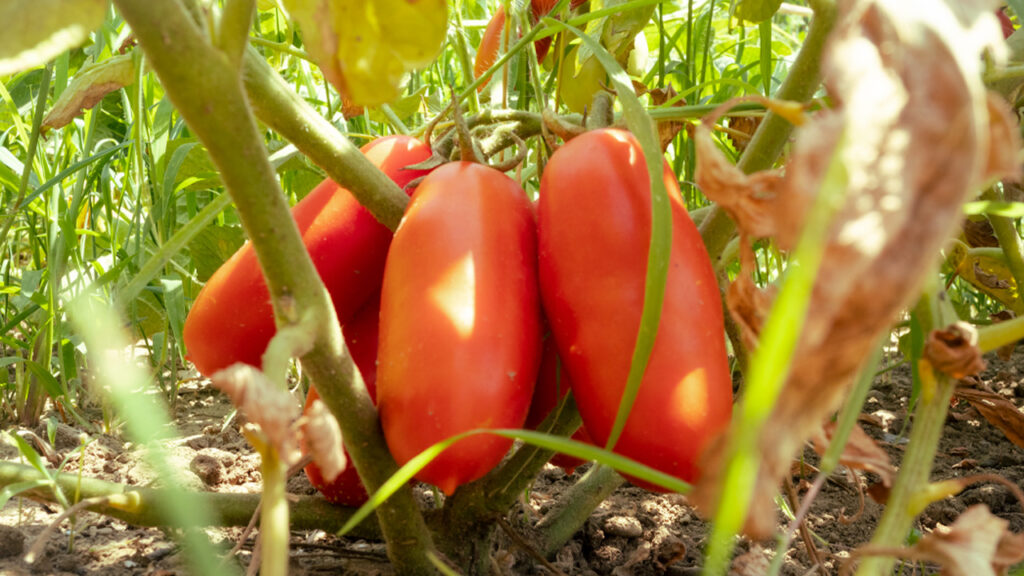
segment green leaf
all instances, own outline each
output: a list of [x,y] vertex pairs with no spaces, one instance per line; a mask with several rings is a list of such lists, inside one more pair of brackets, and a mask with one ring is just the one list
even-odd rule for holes
[[629,458],[589,444],[576,441],[560,436],[535,431],[506,429],[475,429],[450,437],[427,448],[404,464],[355,512],[341,529],[338,535],[343,535],[356,526],[446,449],[453,444],[464,438],[481,434],[490,434],[516,440],[545,449],[552,450],[584,460],[595,461],[623,473],[664,487],[677,493],[687,493],[692,489],[689,484],[675,477],[635,461]]
[[0,36],[0,77],[45,64],[60,54],[85,42],[91,32],[102,24],[109,4],[108,0],[4,0],[0,5],[0,22],[6,22],[5,30]]
[[778,10],[782,3],[782,0],[738,0],[735,6],[734,14],[738,19],[754,23],[760,23],[770,19]]
[[66,125],[81,114],[83,110],[92,108],[108,94],[133,83],[135,79],[137,68],[136,60],[131,53],[113,57],[100,62],[87,65],[78,72],[70,84],[62,93],[44,119],[41,127],[44,131],[53,128],[60,128]]
[[375,106],[392,101],[398,96],[401,80],[407,71],[431,64],[447,34],[447,2],[443,0],[377,0],[373,2],[358,0],[285,0],[285,7],[303,30],[305,47],[318,63],[326,78],[356,106]]
[[244,243],[245,235],[241,227],[235,226],[210,226],[199,232],[189,244],[189,250],[193,263],[196,267],[198,279],[203,282],[207,281],[218,268]]
[[[422,103],[423,98],[426,93],[427,87],[423,86],[413,94],[405,95],[390,104],[392,110],[397,118],[403,121],[407,120],[419,111]],[[387,116],[380,108],[369,109],[369,119],[374,122],[378,122],[386,124],[390,121]]]

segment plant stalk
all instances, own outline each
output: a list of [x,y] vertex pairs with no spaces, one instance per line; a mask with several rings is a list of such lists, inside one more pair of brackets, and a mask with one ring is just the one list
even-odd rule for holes
[[[122,496],[111,503],[87,507],[89,511],[115,518],[136,526],[160,526],[166,524],[166,516],[160,509],[160,502],[166,502],[170,497],[166,489],[131,486],[88,477],[81,477],[76,473],[50,471],[57,487],[63,493],[77,495],[76,501]],[[356,509],[329,504],[321,497],[291,495],[291,529],[300,530],[322,530],[336,533],[349,519]],[[213,513],[209,515],[218,519],[218,527],[244,527],[249,523],[259,504],[260,494],[204,493],[192,495]],[[9,462],[0,461],[0,490],[12,486],[46,481],[47,477],[31,466]],[[382,537],[376,518],[372,516],[349,532],[354,537],[378,540]],[[55,490],[47,488],[37,488],[17,494],[37,501],[59,504]],[[130,505],[117,504],[130,501]]]
[[[813,97],[821,83],[821,59],[826,41],[836,22],[837,10],[833,2],[824,0],[813,2],[814,15],[804,42],[786,78],[775,95],[775,99],[805,102]],[[793,129],[789,122],[777,114],[769,112],[754,134],[748,146],[736,165],[747,174],[770,168],[782,152]],[[700,226],[700,231],[706,247],[714,263],[734,234],[735,224],[724,211],[716,205]]]
[[[1013,219],[989,213],[987,216],[1002,250],[1006,257],[1006,261],[1017,286],[1018,302],[1024,298],[1020,292],[1024,286],[1024,247],[1018,234]],[[1005,202],[1004,195],[994,187],[989,187],[981,196],[982,200],[997,202]]]
[[287,576],[288,572],[289,546],[290,536],[289,510],[286,491],[287,475],[287,467],[279,458],[275,448],[266,444],[261,451],[261,468],[263,488],[260,524],[261,568],[259,573],[263,576]]
[[255,115],[272,129],[288,140],[316,164],[325,170],[332,179],[345,188],[383,224],[391,230],[396,229],[409,201],[408,197],[395,183],[372,164],[352,143],[288,86],[283,78],[251,47],[243,59],[242,75],[246,91]]
[[[956,386],[956,380],[945,374],[924,367],[920,371],[922,390],[908,444],[899,472],[889,496],[882,518],[870,542],[872,547],[897,548],[903,545],[917,515],[920,511],[914,509],[912,503],[927,487],[952,396]],[[934,284],[927,288],[915,312],[925,334],[946,326],[957,320],[957,316],[944,292],[938,291]],[[891,574],[895,560],[885,556],[872,556],[864,559],[855,573],[859,576],[869,576]]]
[[[115,0],[119,12],[131,26],[168,95],[189,126],[206,147],[235,203],[263,270],[279,327],[296,323],[301,318],[317,318],[313,348],[301,357],[303,366],[331,411],[338,417],[353,460],[369,492],[376,490],[397,468],[382,437],[377,412],[346,349],[331,301],[310,259],[268,159],[267,152],[243,90],[242,74],[195,24],[180,2],[149,2],[145,0]],[[437,572],[427,558],[434,546],[410,489],[405,486],[378,510],[378,517],[395,570],[404,574],[433,574]],[[302,117],[296,112],[290,118]]]
[[595,464],[568,491],[564,493],[559,505],[547,513],[536,525],[537,548],[544,557],[551,557],[582,527],[594,509],[626,480],[610,467]]

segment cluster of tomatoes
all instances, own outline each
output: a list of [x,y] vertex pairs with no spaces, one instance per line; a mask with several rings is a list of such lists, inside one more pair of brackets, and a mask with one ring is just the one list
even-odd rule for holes
[[[349,192],[327,179],[292,209],[310,255],[330,293],[350,351],[377,406],[388,447],[400,465],[437,442],[471,429],[535,427],[570,388],[585,424],[576,437],[602,445],[609,439],[629,372],[643,305],[651,225],[651,191],[642,151],[631,133],[603,128],[575,137],[555,152],[543,171],[538,202],[533,204],[517,182],[496,169],[469,162],[450,162],[430,171],[404,169],[430,158],[429,146],[407,136],[384,137],[362,148],[365,155],[401,187],[422,176],[394,238]],[[730,419],[732,399],[718,286],[703,244],[681,201],[676,179],[666,164],[663,178],[670,198],[673,228],[669,272],[659,328],[640,390],[614,451],[685,480],[695,479],[700,451]],[[275,330],[269,295],[251,246],[246,244],[208,281],[193,305],[183,332],[189,358],[207,376],[238,361],[257,365]],[[494,468],[510,448],[510,440],[481,433],[454,443],[416,476],[448,493]],[[328,485],[313,465],[306,470],[314,484],[332,501],[355,505],[367,497],[353,468]],[[311,389],[307,405],[317,397]]]

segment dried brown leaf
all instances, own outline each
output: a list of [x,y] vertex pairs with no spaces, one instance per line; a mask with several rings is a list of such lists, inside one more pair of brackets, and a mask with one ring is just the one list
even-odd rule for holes
[[962,226],[964,239],[970,247],[998,247],[999,243],[990,222],[984,218],[975,219],[971,218],[966,218]]
[[290,466],[298,461],[300,454],[298,439],[292,424],[300,415],[301,410],[294,398],[283,388],[269,381],[261,370],[243,363],[236,363],[212,375],[212,385],[225,393],[251,424],[257,425],[269,443],[277,452],[282,461]]
[[956,397],[967,400],[989,423],[1001,430],[1010,441],[1019,447],[1024,448],[1024,415],[1012,401],[996,393],[970,388],[958,388],[955,393]]
[[319,466],[324,479],[328,483],[332,482],[347,468],[347,459],[343,444],[342,434],[337,420],[322,401],[316,399],[306,412],[305,417],[302,421],[301,429],[305,445],[313,459]]
[[[663,152],[667,149],[677,134],[687,126],[687,123],[674,120],[659,121],[657,125],[658,130],[660,145]],[[640,84],[645,92],[650,95],[651,101],[655,106],[662,106],[677,97],[677,93],[671,85],[655,89],[647,89],[645,85]],[[672,105],[676,107],[681,107],[686,105],[686,99],[680,98]]]
[[[885,486],[891,486],[892,481],[895,471],[887,453],[869,437],[859,425],[855,425],[851,431],[840,458],[840,463],[849,468],[871,472],[877,474]],[[813,439],[814,450],[820,454],[824,454],[831,442],[836,426],[835,422],[828,422]]]
[[978,337],[977,331],[972,325],[962,322],[958,322],[942,330],[934,330],[929,334],[923,349],[922,356],[936,369],[950,375],[953,379],[960,379],[980,373],[986,367],[981,352],[977,345]]
[[[787,382],[758,442],[762,458],[747,533],[757,538],[770,534],[774,527],[773,494],[796,452],[843,400],[855,374],[897,312],[918,296],[922,279],[934,270],[934,257],[963,220],[960,205],[994,177],[1019,171],[1008,159],[1020,149],[1019,138],[1005,114],[996,110],[980,81],[983,52],[992,50],[999,40],[994,14],[978,2],[935,2],[925,11],[913,3],[872,0],[840,0],[840,18],[827,45],[823,66],[827,89],[836,106],[798,128],[784,176],[772,171],[747,176],[731,165],[711,139],[709,119],[697,129],[697,185],[735,219],[742,236],[774,236],[780,247],[794,246],[827,167],[836,159],[843,165],[847,179],[846,192],[826,235],[824,256]],[[743,312],[737,323],[754,333],[768,310],[769,298],[758,298],[750,285],[729,288],[730,310]],[[723,474],[724,450],[710,450],[692,500],[705,510],[713,509]]]
[[117,56],[85,66],[78,72],[47,114],[41,125],[42,130],[63,127],[82,114],[83,110],[92,108],[108,94],[131,84],[135,81],[137,65],[134,57],[130,53]]
[[[1006,557],[1012,557],[1016,551],[1019,556],[1016,561],[1024,559],[1024,550],[1020,549],[1019,536],[1008,532],[1008,522],[992,515],[984,505],[979,504],[970,507],[960,515],[954,523],[948,527],[939,524],[931,534],[923,537],[912,549],[916,551],[915,558],[940,563],[944,568],[943,574],[950,576],[994,576],[1005,571],[1006,564],[996,565],[997,554],[1005,537],[1010,536],[1009,541],[1004,551]],[[1014,551],[1014,543],[1018,547]]]

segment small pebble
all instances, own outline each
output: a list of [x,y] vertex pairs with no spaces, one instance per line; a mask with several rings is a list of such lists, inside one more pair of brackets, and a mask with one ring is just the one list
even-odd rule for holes
[[606,533],[610,535],[628,538],[639,538],[643,533],[643,529],[640,522],[637,518],[629,516],[612,516],[605,521],[603,528]]

